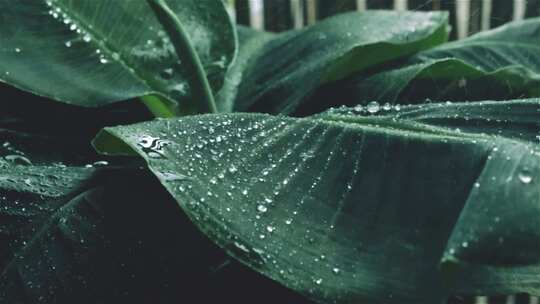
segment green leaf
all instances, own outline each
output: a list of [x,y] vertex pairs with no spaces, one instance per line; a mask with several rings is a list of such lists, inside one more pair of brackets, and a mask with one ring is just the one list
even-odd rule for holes
[[390,11],[371,11],[367,13],[349,13],[329,18],[303,30],[287,32],[273,36],[261,33],[253,34],[241,44],[237,66],[232,68],[228,75],[228,86],[218,102],[229,107],[234,104],[234,111],[259,111],[273,113],[291,113],[320,85],[341,79],[353,73],[362,71],[434,46],[447,41],[447,14],[437,12],[427,13],[413,12],[401,13]]
[[[0,302],[21,304],[48,303],[81,303],[85,304],[106,303],[177,303],[196,298],[203,303],[215,303],[219,301],[247,303],[257,302],[260,294],[267,294],[266,299],[275,303],[308,303],[295,294],[241,265],[227,260],[225,253],[209,241],[187,218],[179,209],[176,203],[150,173],[139,169],[101,170],[96,174],[94,169],[51,166],[24,167],[20,166],[3,166],[0,180]],[[254,283],[257,293],[244,293],[246,284]]]
[[[177,54],[162,27],[145,1],[132,0],[120,1],[108,0],[98,1],[88,0],[74,1],[58,0],[36,1],[27,0],[14,3],[8,0],[0,0],[0,6],[2,26],[0,30],[0,71],[0,80],[24,90],[70,104],[88,107],[96,107],[131,98],[152,94],[159,95],[172,112],[176,111],[176,101],[181,108],[191,94],[187,79],[190,75],[182,62],[193,60],[186,54]],[[168,0],[167,3],[181,21],[208,75],[213,89],[217,91],[222,85],[224,74],[235,54],[236,40],[233,26],[222,2],[218,0]]]
[[376,100],[393,103],[398,102],[420,103],[427,99],[438,101],[453,100],[503,100],[517,98],[540,96],[540,17],[524,21],[514,22],[493,30],[480,33],[465,39],[446,44],[417,54],[400,67],[371,75],[356,77],[336,86],[331,92],[339,92],[356,103],[364,101]]
[[145,159],[150,169],[198,227],[231,255],[265,275],[321,303],[438,303],[451,294],[479,294],[528,292],[538,295],[540,265],[539,231],[540,205],[540,146],[536,138],[540,133],[540,99],[512,101],[421,105],[387,110],[373,105],[361,115],[354,109],[334,110],[317,116],[299,119],[259,114],[204,115],[104,129],[93,143],[100,152],[137,154]]

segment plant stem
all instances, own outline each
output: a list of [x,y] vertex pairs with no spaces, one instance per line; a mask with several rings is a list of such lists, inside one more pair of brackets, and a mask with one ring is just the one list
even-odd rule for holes
[[187,80],[192,92],[192,104],[187,107],[197,109],[196,112],[200,114],[205,113],[215,113],[217,112],[211,87],[210,86],[200,59],[181,23],[174,13],[163,0],[147,0],[147,2],[154,12],[158,20],[162,25],[171,40],[172,45],[173,45],[178,56],[184,56],[188,60],[183,60],[183,64],[187,71],[188,75]]

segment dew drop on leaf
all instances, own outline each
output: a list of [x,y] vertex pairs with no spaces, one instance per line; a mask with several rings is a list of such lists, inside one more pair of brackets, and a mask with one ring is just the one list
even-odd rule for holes
[[529,184],[532,182],[533,178],[532,174],[531,173],[528,169],[523,169],[522,171],[518,173],[518,177],[520,181],[524,184]]
[[374,101],[368,103],[367,108],[366,108],[368,112],[374,114],[380,111],[380,104],[378,102]]
[[266,206],[262,205],[258,205],[257,208],[258,211],[262,213],[268,212],[266,211],[268,210]]

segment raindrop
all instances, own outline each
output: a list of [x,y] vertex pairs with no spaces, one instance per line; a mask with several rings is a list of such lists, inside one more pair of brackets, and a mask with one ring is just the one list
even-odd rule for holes
[[19,48],[15,48],[15,52],[18,53],[22,52],[21,51],[21,49]]
[[110,61],[108,59],[102,56],[99,60],[101,64],[106,64]]
[[289,225],[291,224],[293,220],[292,219],[289,219],[285,220],[285,222],[288,226]]
[[237,167],[233,165],[231,165],[228,170],[230,173],[234,173],[238,171]]
[[466,241],[462,243],[462,247],[467,248],[469,246],[468,241],[467,243]]
[[268,208],[266,206],[262,205],[258,205],[257,208],[258,211],[262,213],[263,213],[267,212]]
[[522,171],[518,173],[518,177],[520,181],[524,184],[529,184],[532,182],[533,178],[532,174],[531,173],[528,169],[523,169]]
[[97,161],[92,164],[94,166],[105,166],[109,165],[108,161],[107,161],[101,160],[103,161]]
[[189,178],[189,177],[184,175],[172,172],[160,172],[159,174],[162,179],[166,181],[177,181],[188,180]]
[[83,37],[83,41],[86,42],[90,42],[91,40],[91,36],[89,34],[85,34]]
[[388,111],[392,109],[392,105],[389,103],[385,103],[383,106],[383,110]]
[[32,162],[27,158],[23,156],[19,155],[8,155],[4,157],[5,159],[6,160],[18,165],[32,165]]
[[271,226],[267,226],[266,229],[267,231],[271,233],[275,231],[275,227]]
[[335,267],[332,269],[332,272],[337,275],[340,273],[340,269]]
[[174,74],[174,70],[171,68],[165,68],[160,74],[160,76],[164,79],[168,79],[166,80],[173,78]]
[[315,280],[315,282],[318,286],[319,285],[324,281],[320,278],[319,278]]
[[379,112],[380,108],[379,102],[373,101],[369,103],[368,102],[367,109],[368,112],[373,114]]
[[72,46],[72,42],[70,41],[66,41],[65,44],[65,46],[69,48],[70,47]]

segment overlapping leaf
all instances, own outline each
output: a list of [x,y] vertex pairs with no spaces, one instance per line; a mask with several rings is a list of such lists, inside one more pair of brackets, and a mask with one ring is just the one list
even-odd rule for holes
[[474,294],[530,292],[538,295],[538,226],[540,195],[540,144],[535,140],[540,131],[540,100],[532,100],[433,105],[371,110],[360,115],[354,109],[336,110],[315,117],[299,119],[252,114],[209,115],[158,121],[123,127],[107,128],[93,143],[102,152],[138,154],[146,160],[149,167],[200,229],[236,258],[273,279],[321,303],[436,303],[451,294]]
[[[2,24],[0,31],[0,80],[25,90],[70,104],[89,107],[102,106],[118,101],[150,94],[158,94],[171,103],[170,107],[174,108],[174,102],[189,95],[189,87],[186,80],[189,76],[183,68],[182,61],[191,60],[184,54],[176,54],[166,34],[145,1],[133,0],[118,1],[112,0],[95,1],[91,0],[70,1],[64,0],[27,0],[19,1],[1,0],[0,5],[0,20]],[[214,90],[218,90],[222,84],[225,71],[234,57],[236,44],[234,30],[222,2],[218,0],[167,0],[168,4],[182,22],[206,70]]]
[[392,103],[398,101],[421,103],[426,99],[443,101],[448,100],[505,100],[521,97],[535,97],[540,95],[540,37],[540,19],[536,18],[509,24],[493,30],[480,33],[469,38],[449,43],[418,53],[400,67],[366,76],[362,75],[346,81],[330,89],[326,96],[338,91],[346,95],[350,103],[374,100]]
[[327,19],[303,30],[288,32],[273,36],[263,33],[251,33],[240,47],[239,63],[226,76],[230,79],[224,89],[226,92],[219,101],[227,109],[232,105],[235,111],[259,111],[273,113],[289,113],[294,111],[304,99],[323,83],[327,83],[387,62],[445,42],[447,38],[447,13],[420,13],[414,12],[400,13],[388,11],[371,11],[367,13],[349,13]]

